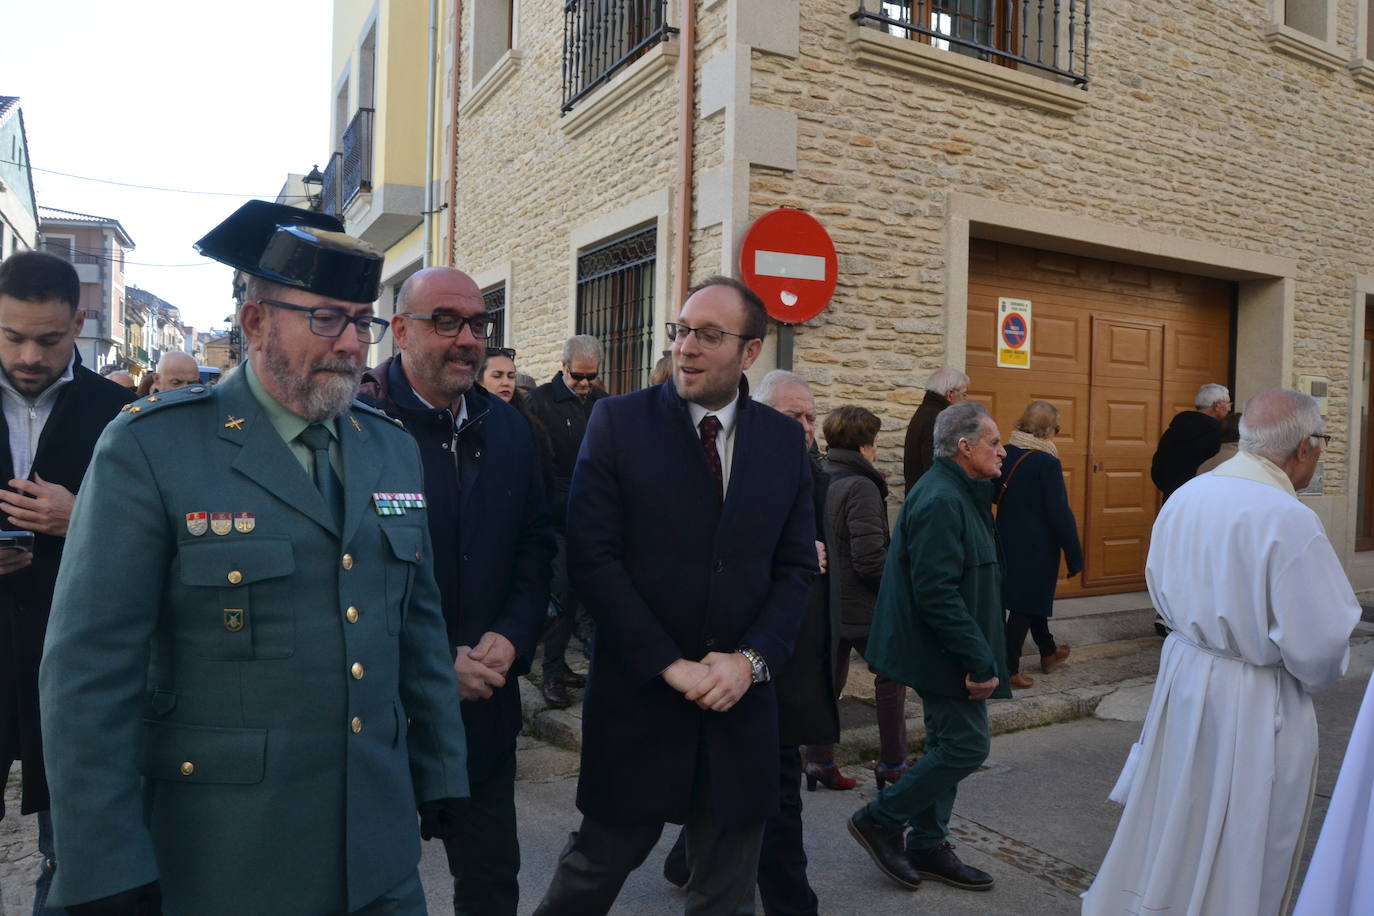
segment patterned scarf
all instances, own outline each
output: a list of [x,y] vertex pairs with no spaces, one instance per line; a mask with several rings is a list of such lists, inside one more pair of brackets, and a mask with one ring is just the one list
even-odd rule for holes
[[1052,440],[1039,438],[1030,433],[1014,428],[1007,444],[1028,450],[1037,450],[1046,452],[1058,458],[1057,448]]

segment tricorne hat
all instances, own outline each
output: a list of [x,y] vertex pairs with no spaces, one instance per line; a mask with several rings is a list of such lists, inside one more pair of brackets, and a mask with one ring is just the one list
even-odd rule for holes
[[287,205],[255,200],[247,202],[194,245],[201,254],[254,276],[331,298],[369,304],[378,298],[383,255],[370,245],[345,233],[342,222],[331,216]]

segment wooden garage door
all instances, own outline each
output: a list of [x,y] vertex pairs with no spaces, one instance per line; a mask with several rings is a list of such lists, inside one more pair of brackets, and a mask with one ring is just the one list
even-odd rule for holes
[[[1061,410],[1061,431],[1057,440],[1070,500],[1085,547],[1084,576],[1059,582],[1059,597],[1141,589],[1150,529],[1161,501],[1148,475],[1151,458],[1162,431],[1177,412],[1190,408],[1198,386],[1211,381],[1230,385],[1233,288],[1224,281],[976,240],[970,243],[967,364],[971,397],[988,405],[1006,439],[1027,403],[1038,398],[1052,402]],[[996,368],[994,345],[1000,296],[1032,301],[1031,369]]]

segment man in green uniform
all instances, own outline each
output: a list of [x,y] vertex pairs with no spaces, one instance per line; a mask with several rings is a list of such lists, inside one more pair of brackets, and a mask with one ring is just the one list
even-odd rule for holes
[[915,688],[922,698],[927,736],[924,756],[897,781],[851,818],[849,830],[886,875],[913,890],[925,877],[970,890],[990,890],[994,878],[959,861],[946,839],[958,783],[984,762],[990,746],[986,698],[1011,696],[1007,683],[998,551],[991,514],[991,481],[997,477],[1005,454],[996,425],[980,403],[963,401],[940,412],[934,427],[934,467],[922,476],[905,501],[891,542],[868,643],[867,659],[877,672]]
[[200,251],[250,274],[239,314],[250,360],[216,387],[193,386],[146,398],[127,407],[102,436],[77,502],[57,586],[40,677],[58,862],[50,903],[80,914],[423,914],[426,908],[417,870],[420,838],[452,833],[468,787],[455,677],[433,571],[419,456],[413,439],[382,414],[353,401],[369,343],[379,340],[387,324],[372,316],[382,259],[328,216],[252,201],[199,242]]

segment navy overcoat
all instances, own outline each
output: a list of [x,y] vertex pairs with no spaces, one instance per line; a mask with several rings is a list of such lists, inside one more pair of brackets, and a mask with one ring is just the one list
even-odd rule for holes
[[[1082,570],[1084,560],[1074,517],[1068,502],[1061,464],[1058,458],[1045,452],[1034,451],[1023,459],[1007,485],[1005,475],[996,482],[996,492],[1002,493],[997,516],[997,528],[1003,555],[1003,601],[1006,608],[1027,616],[1051,617],[1062,552],[1070,578]],[[1017,446],[1007,445],[1002,474],[1008,474],[1026,452]]]
[[749,398],[746,383],[741,382],[731,473],[723,508],[687,407],[670,382],[596,404],[571,482],[567,543],[573,584],[598,625],[586,698],[578,806],[585,815],[607,823],[683,822],[688,814],[695,765],[699,754],[709,768],[710,804],[722,827],[765,819],[778,809],[778,706],[772,684],[755,686],[727,713],[705,712],[671,688],[659,674],[673,662],[751,646],[763,656],[772,672],[781,671],[792,649],[817,567],[811,469],[799,423]]

